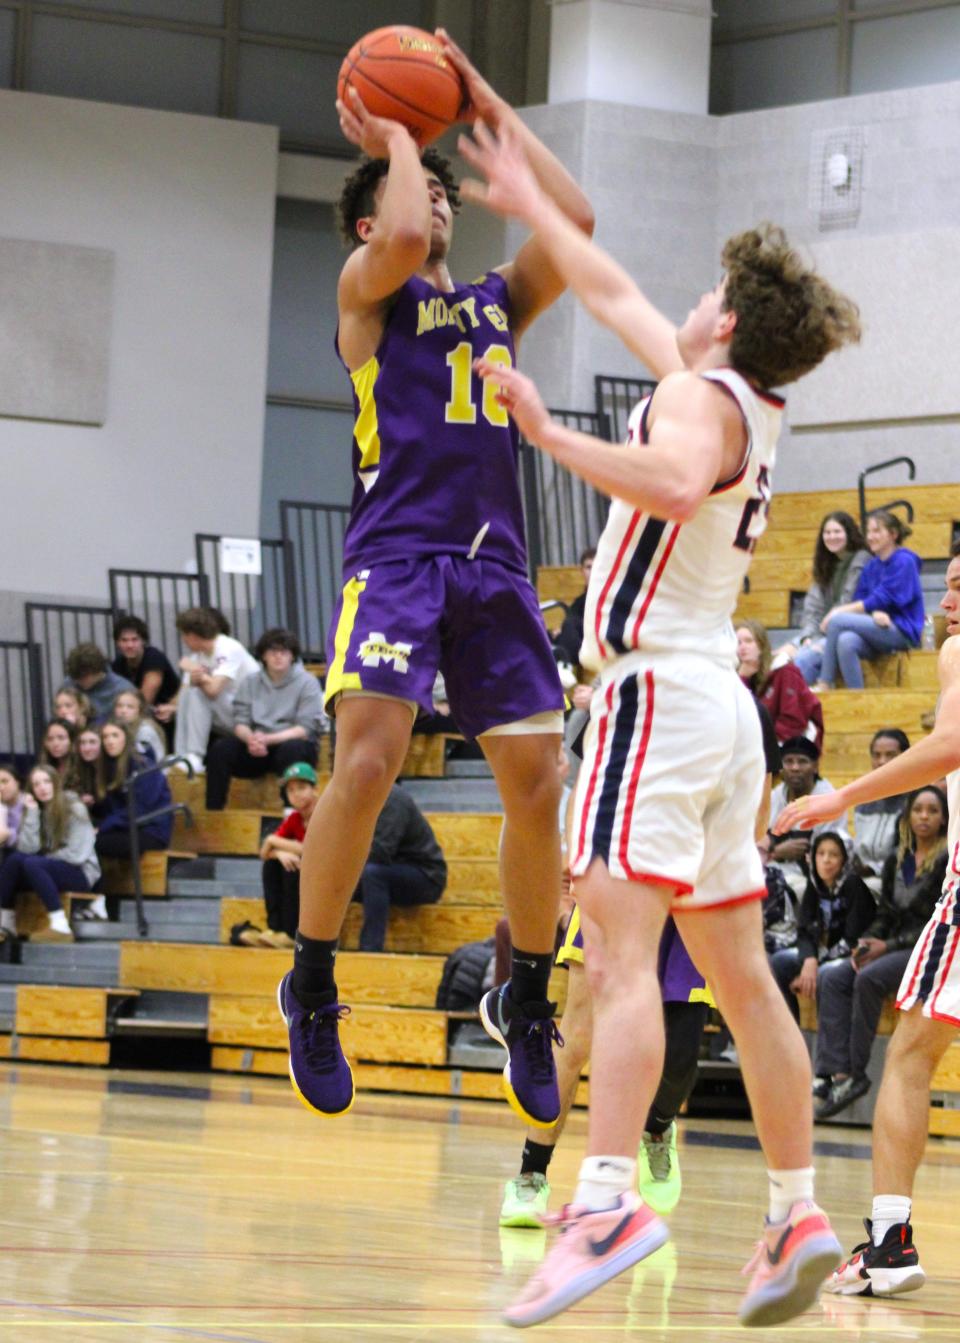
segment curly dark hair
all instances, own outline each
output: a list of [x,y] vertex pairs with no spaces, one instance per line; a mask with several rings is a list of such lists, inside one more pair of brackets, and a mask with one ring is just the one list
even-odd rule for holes
[[[389,160],[364,158],[358,168],[346,179],[337,206],[338,225],[342,239],[347,246],[355,247],[362,243],[356,232],[356,222],[374,213],[374,197],[377,185],[389,170]],[[432,146],[426,148],[420,156],[423,167],[435,174],[442,184],[453,213],[459,213],[461,202],[458,187],[450,162]]]
[[726,273],[725,309],[738,315],[730,347],[730,360],[735,368],[764,389],[791,383],[816,367],[828,354],[846,344],[860,341],[859,309],[854,302],[831,287],[790,246],[782,229],[768,223],[729,238],[721,254]]

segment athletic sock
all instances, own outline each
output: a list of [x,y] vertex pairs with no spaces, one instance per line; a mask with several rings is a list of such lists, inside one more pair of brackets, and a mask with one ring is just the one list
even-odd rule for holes
[[545,1177],[555,1149],[554,1145],[538,1143],[528,1138],[524,1145],[520,1172],[521,1176],[532,1173],[538,1173]]
[[532,1002],[543,1003],[547,998],[548,983],[554,960],[553,952],[541,953],[527,952],[514,947],[512,951],[509,996],[513,1003],[520,1005]]
[[294,994],[304,1007],[315,1009],[337,1001],[337,992],[334,973],[338,939],[329,941],[309,938],[298,929],[295,938],[293,981]]
[[15,935],[17,931],[16,912],[14,908],[8,909],[5,908],[0,911],[0,927],[4,931]]
[[903,1196],[881,1195],[874,1197],[872,1207],[872,1237],[874,1246],[879,1246],[890,1227],[899,1224],[909,1222],[912,1208],[911,1199]]
[[636,1185],[636,1159],[620,1156],[585,1157],[581,1165],[573,1202],[592,1211],[604,1211],[615,1207],[621,1196],[631,1193]]
[[770,1201],[768,1217],[771,1222],[781,1222],[787,1217],[793,1204],[802,1200],[814,1201],[814,1167],[787,1170],[768,1170]]

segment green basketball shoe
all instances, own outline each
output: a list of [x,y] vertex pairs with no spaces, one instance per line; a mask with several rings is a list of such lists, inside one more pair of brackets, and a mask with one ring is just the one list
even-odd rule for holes
[[545,1176],[538,1172],[529,1172],[507,1182],[499,1219],[500,1227],[543,1229],[543,1223],[541,1219],[547,1212],[550,1193],[550,1187]]
[[676,1207],[681,1194],[682,1182],[677,1150],[677,1125],[674,1121],[662,1136],[656,1136],[644,1131],[637,1156],[638,1174],[638,1190],[645,1203],[655,1212],[662,1215],[669,1213]]

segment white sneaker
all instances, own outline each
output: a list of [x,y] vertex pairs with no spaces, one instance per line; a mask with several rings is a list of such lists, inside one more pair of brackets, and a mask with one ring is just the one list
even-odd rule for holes
[[203,759],[200,755],[192,753],[187,753],[182,760],[178,761],[173,768],[184,773],[190,773],[186,761],[192,767],[194,775],[201,775],[205,774],[205,767]]

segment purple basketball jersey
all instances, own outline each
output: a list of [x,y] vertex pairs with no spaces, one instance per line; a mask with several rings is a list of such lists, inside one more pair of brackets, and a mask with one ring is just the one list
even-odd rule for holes
[[517,472],[518,437],[515,425],[471,367],[479,355],[511,366],[515,362],[507,282],[492,272],[479,281],[444,293],[415,275],[398,292],[376,354],[351,376],[356,417],[353,444],[354,495],[344,546],[344,574],[374,564],[439,554],[478,555],[526,574],[523,516]]

